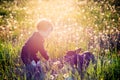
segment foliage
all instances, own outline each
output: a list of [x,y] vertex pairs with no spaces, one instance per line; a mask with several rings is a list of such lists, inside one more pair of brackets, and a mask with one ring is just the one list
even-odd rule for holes
[[[91,64],[87,70],[87,72],[85,75],[85,79],[88,80],[119,80],[120,71],[120,67],[119,65],[120,63],[119,52],[115,51],[112,52],[108,51],[103,53],[105,54],[101,56],[101,54],[102,50],[100,49],[99,44],[100,44],[98,40],[100,35],[105,36],[102,34],[113,34],[115,30],[119,31],[120,29],[120,19],[119,0],[87,0],[34,0],[0,0],[0,79],[6,79],[15,80],[13,79],[24,80],[25,78],[24,67],[22,62],[20,58],[20,53],[21,49],[25,42],[35,30],[35,25],[38,20],[42,18],[47,18],[51,20],[51,21],[54,25],[54,29],[50,36],[46,40],[45,45],[46,49],[50,54],[50,58],[53,58],[52,59],[61,57],[65,55],[66,51],[71,50],[73,50],[80,47],[85,51],[85,50],[89,50],[93,52],[96,57],[97,61],[97,71],[93,70],[93,65]],[[94,44],[98,46],[97,47],[89,46],[89,42],[92,42],[94,39],[92,38],[96,38],[95,39]],[[79,75],[76,70],[76,73],[73,75],[70,71],[70,76],[75,76],[75,78],[79,79]],[[59,74],[57,79],[60,80],[64,80],[63,73]],[[47,72],[47,76],[46,79],[49,79],[51,75],[51,70]],[[67,69],[68,66],[65,64]],[[88,48],[91,47],[91,49]]]

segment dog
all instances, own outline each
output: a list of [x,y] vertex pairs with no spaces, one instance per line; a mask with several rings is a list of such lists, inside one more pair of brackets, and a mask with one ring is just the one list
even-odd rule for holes
[[64,60],[70,64],[73,69],[72,73],[74,74],[75,73],[74,70],[75,68],[77,70],[81,78],[81,80],[84,76],[83,70],[84,72],[88,67],[90,63],[91,60],[92,64],[95,64],[96,62],[95,57],[91,52],[87,51],[86,51],[81,54],[79,54],[81,50],[81,48],[78,49],[73,51],[68,51],[64,57]]

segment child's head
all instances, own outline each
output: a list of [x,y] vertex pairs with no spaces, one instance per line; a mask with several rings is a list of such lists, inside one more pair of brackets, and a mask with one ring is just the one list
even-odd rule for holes
[[52,30],[53,30],[53,26],[51,22],[49,20],[45,19],[41,19],[37,24],[37,29],[43,37],[47,37]]

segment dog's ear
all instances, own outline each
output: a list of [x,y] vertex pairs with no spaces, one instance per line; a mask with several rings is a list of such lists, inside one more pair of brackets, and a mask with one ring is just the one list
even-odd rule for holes
[[79,49],[75,50],[75,53],[80,53],[81,49],[80,47]]

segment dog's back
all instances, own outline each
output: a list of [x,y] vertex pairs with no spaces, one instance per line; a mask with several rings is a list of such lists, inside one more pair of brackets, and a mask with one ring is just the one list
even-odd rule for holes
[[[75,67],[78,71],[81,76],[82,79],[83,74],[83,72],[82,74],[83,70],[86,70],[92,60],[92,64],[95,64],[96,60],[95,62],[95,57],[91,52],[87,51],[86,51],[81,54],[77,54],[80,52],[80,48],[79,50],[72,51],[68,51],[66,55],[65,56],[66,60],[67,58],[67,62],[69,62],[71,66],[75,65],[77,67]],[[77,52],[76,53],[76,51],[77,51]],[[73,66],[73,68],[74,68],[74,67]]]

